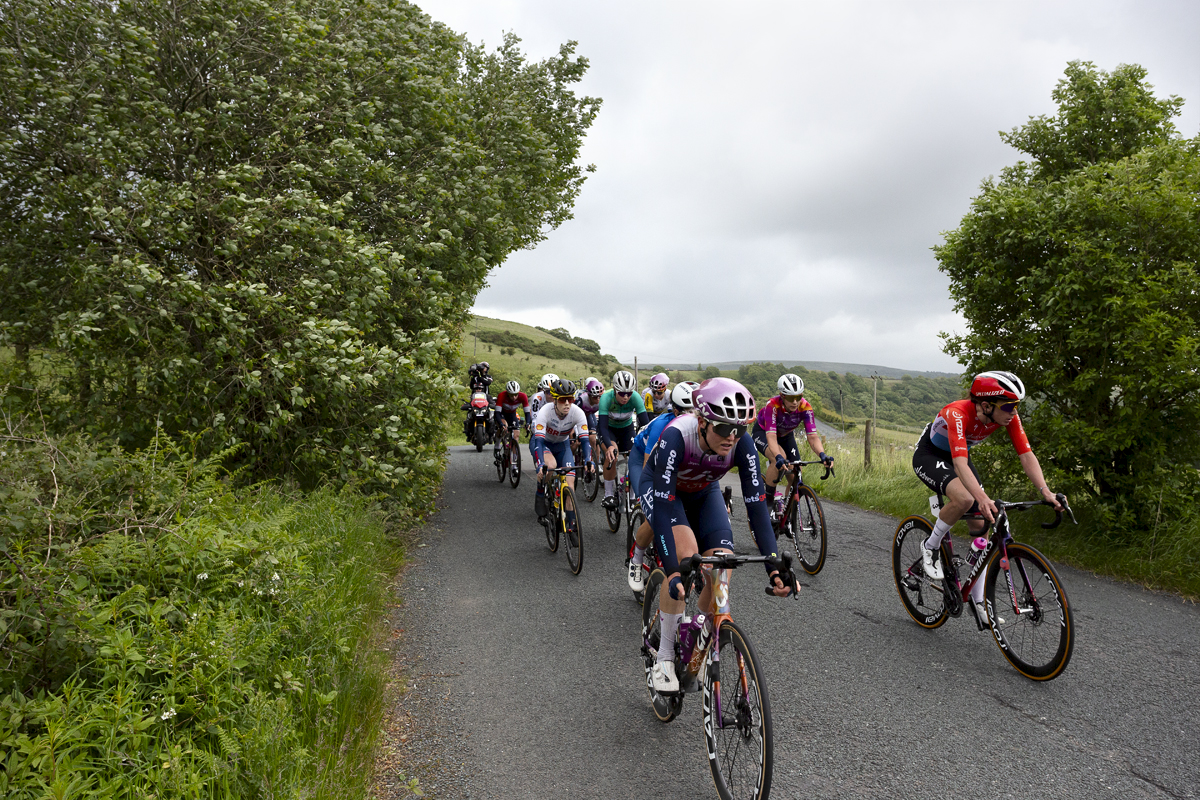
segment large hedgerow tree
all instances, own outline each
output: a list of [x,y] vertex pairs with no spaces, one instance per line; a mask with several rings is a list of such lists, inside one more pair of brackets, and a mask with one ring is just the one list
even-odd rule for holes
[[973,372],[987,368],[1013,370],[1025,380],[1032,396],[1022,414],[1043,463],[1054,466],[1053,480],[1073,491],[1087,493],[1137,527],[1150,526],[1165,508],[1192,509],[1200,449],[1200,139],[1182,139],[1171,124],[1183,100],[1155,98],[1142,67],[1122,65],[1109,74],[1086,62],[1071,62],[1053,95],[1059,107],[1055,116],[1035,118],[1001,138],[1030,157],[985,182],[970,211],[935,251],[968,328],[965,334],[947,337],[947,349]]
[[572,93],[588,64],[568,43],[554,58],[527,64],[511,36],[493,53],[474,46],[403,0],[7,0],[0,12],[0,341],[16,358],[18,384],[53,417],[134,446],[146,443],[158,425],[170,432],[207,430],[200,445],[209,451],[241,442],[257,474],[365,480],[409,495],[426,491],[440,473],[444,417],[458,388],[450,372],[457,332],[487,273],[514,250],[531,246],[567,217],[585,176],[576,156],[600,101]]

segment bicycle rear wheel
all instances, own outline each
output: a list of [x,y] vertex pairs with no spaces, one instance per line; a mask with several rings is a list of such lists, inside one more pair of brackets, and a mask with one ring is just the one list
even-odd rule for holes
[[505,448],[502,446],[494,450],[496,473],[497,471],[498,482],[503,483],[507,477],[508,465],[507,453]]
[[[579,511],[575,501],[573,490],[568,486],[564,486],[562,490],[562,514],[563,538],[566,544],[566,556],[572,573],[578,575],[582,569],[583,557],[582,534]],[[574,509],[574,522],[568,522],[566,512],[567,507]]]
[[621,518],[621,511],[620,498],[618,497],[618,502],[615,508],[611,508],[605,507],[606,519],[610,533],[616,533],[620,526]]
[[801,485],[789,500],[789,506],[785,514],[787,524],[785,534],[791,537],[796,554],[802,568],[806,573],[814,575],[820,572],[824,565],[827,549],[827,539],[825,521],[819,499],[810,487]]
[[[906,610],[915,622],[925,628],[937,628],[945,623],[949,614],[941,581],[930,580],[924,573],[920,548],[932,532],[932,526],[924,517],[917,515],[904,519],[897,528],[892,544],[892,562],[894,578],[899,596]],[[943,558],[944,570],[952,568]]]
[[508,469],[510,486],[515,490],[519,484],[521,479],[521,449],[518,443],[513,443],[509,445],[509,464]]
[[[1073,651],[1074,637],[1072,612],[1060,580],[1047,559],[1033,547],[1015,542],[1007,546],[1009,566],[1006,571],[1001,565],[998,552],[993,555],[987,569],[984,594],[991,632],[1004,657],[1025,677],[1039,681],[1051,680],[1061,674],[1068,664]],[[1013,590],[1009,592],[1009,579]]]
[[651,673],[657,658],[657,652],[661,638],[661,621],[659,612],[660,588],[666,576],[661,569],[655,569],[651,574],[646,585],[646,600],[642,608],[642,629],[643,641],[642,652],[646,683],[652,707],[657,718],[663,722],[669,722],[678,715],[682,707],[682,694],[672,695],[661,695],[654,690]]
[[598,467],[594,467],[590,470],[586,470],[584,475],[583,488],[582,494],[589,503],[594,501],[597,495],[599,487],[602,481]]
[[704,683],[703,723],[708,751],[709,765],[715,787],[723,800],[769,797],[771,787],[773,752],[773,734],[769,698],[758,664],[756,652],[735,622],[727,621],[721,627],[718,646],[719,658],[708,665]]

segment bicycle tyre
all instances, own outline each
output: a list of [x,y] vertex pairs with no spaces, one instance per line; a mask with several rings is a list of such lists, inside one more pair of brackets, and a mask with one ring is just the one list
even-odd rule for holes
[[[755,650],[736,623],[730,620],[722,624],[718,643],[719,661],[707,665],[704,682],[703,722],[711,775],[719,796],[724,800],[762,799],[769,797],[773,770],[773,731],[769,698]],[[721,724],[718,724],[718,697]]]
[[643,603],[641,619],[642,624],[643,647],[642,652],[646,686],[649,693],[652,708],[657,718],[662,722],[669,722],[679,715],[682,705],[682,694],[674,695],[661,695],[653,689],[652,670],[657,658],[657,651],[660,641],[660,588],[666,576],[662,569],[655,569],[651,574],[646,585],[646,595],[647,601]]
[[626,522],[627,534],[627,542],[631,544],[634,534],[637,529],[635,522],[635,515],[641,514],[640,505],[632,495],[632,491],[625,491],[624,496],[623,503]]
[[599,488],[602,482],[600,474],[600,470],[598,466],[594,466],[591,470],[586,470],[584,476],[583,495],[589,503],[594,501],[598,493]]
[[[625,564],[629,564],[633,555],[634,542],[632,534],[627,537],[626,557]],[[635,524],[631,528],[635,533],[637,529],[644,520],[644,514],[639,510],[634,514]],[[641,592],[633,592],[635,599],[640,603],[644,603],[645,589]],[[643,556],[643,570],[647,569],[648,560],[650,557],[649,549]]]
[[[572,574],[576,575],[580,574],[583,563],[583,555],[582,532],[579,509],[575,502],[573,490],[568,486],[564,486],[562,492],[562,509],[561,513],[563,536],[567,558]],[[566,512],[568,505],[575,510],[575,521],[573,525],[567,521]]]
[[901,521],[893,538],[892,553],[893,574],[898,594],[909,616],[920,626],[930,629],[939,627],[947,621],[949,614],[942,582],[929,579],[922,569],[920,548],[932,532],[932,526],[927,519],[919,515],[913,515]]
[[559,510],[557,504],[551,502],[551,493],[547,489],[547,502],[548,506],[544,524],[548,546],[551,553],[557,552],[559,541],[559,529],[558,522]]
[[1006,571],[1001,565],[998,552],[994,553],[987,567],[984,596],[991,632],[1003,655],[1018,672],[1031,680],[1040,681],[1050,680],[1060,675],[1069,663],[1073,651],[1074,637],[1073,618],[1067,596],[1055,571],[1044,555],[1031,546],[1013,542],[1007,546],[1009,572],[1018,601],[1022,607],[1028,607],[1030,599],[1036,598],[1038,611],[1015,614],[1007,580],[1000,580]]
[[521,478],[521,449],[518,443],[509,443],[510,462],[508,469],[510,486],[514,489],[518,488]]
[[494,451],[495,466],[499,483],[503,483],[507,476],[508,464],[507,451],[503,446]]
[[820,572],[825,563],[827,550],[827,536],[824,515],[818,497],[810,487],[801,485],[789,499],[788,508],[785,515],[795,551],[801,567],[807,574],[814,575]]
[[605,507],[606,519],[610,533],[616,533],[620,526],[621,518],[621,511],[620,500],[618,496],[618,505],[614,508]]

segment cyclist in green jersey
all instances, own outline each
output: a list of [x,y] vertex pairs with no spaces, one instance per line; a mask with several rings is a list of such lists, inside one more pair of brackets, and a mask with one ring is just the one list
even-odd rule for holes
[[631,372],[622,369],[614,375],[613,388],[605,392],[600,399],[598,414],[598,423],[600,435],[605,451],[604,470],[605,496],[602,502],[607,509],[615,507],[616,460],[618,453],[629,453],[632,447],[635,417],[642,427],[650,421],[643,401],[636,390],[636,380]]

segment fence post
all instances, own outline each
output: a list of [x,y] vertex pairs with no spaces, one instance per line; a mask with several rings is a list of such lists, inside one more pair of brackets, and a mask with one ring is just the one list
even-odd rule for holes
[[872,464],[871,458],[872,454],[873,420],[869,419],[865,421],[864,448],[864,468],[870,471]]

